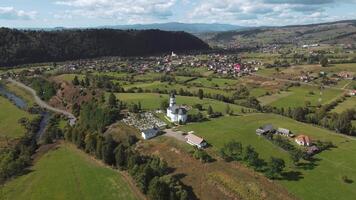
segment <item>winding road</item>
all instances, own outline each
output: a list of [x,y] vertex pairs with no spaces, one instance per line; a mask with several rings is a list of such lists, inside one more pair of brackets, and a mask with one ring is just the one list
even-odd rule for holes
[[41,99],[37,94],[35,90],[28,86],[24,84],[13,79],[9,78],[8,81],[28,91],[32,94],[34,98],[36,103],[41,107],[53,112],[57,113],[62,114],[68,118],[69,122],[69,123],[72,127],[76,122],[77,119],[76,118],[73,114],[64,110],[59,109],[51,106]]

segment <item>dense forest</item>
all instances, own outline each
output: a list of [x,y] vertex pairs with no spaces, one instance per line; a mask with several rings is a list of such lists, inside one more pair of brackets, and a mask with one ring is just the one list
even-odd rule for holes
[[121,31],[123,30],[101,29],[69,30],[53,31],[22,31],[14,29],[0,28],[0,66],[10,66],[29,63],[61,61],[79,59],[107,56],[138,56],[149,55],[173,51],[179,52],[197,50],[205,50],[210,47],[198,38],[185,32],[169,32],[157,30],[142,30],[144,31],[133,30]]

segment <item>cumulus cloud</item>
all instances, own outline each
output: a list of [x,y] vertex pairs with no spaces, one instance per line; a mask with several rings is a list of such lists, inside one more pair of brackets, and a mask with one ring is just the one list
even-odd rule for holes
[[37,12],[35,11],[29,11],[17,10],[13,7],[0,7],[0,19],[9,20],[28,20],[35,19],[37,14]]
[[176,3],[176,0],[151,0],[149,1],[145,0],[62,0],[54,2],[58,5],[61,5],[71,7],[71,9],[66,11],[67,16],[70,11],[72,15],[78,15],[86,17],[95,18],[113,19],[120,20],[131,21],[135,20],[140,21],[140,20],[144,21],[150,19],[165,19],[173,15],[172,8]]

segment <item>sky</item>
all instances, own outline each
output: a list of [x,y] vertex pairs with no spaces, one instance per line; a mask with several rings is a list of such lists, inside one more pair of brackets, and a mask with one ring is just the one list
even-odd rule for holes
[[299,24],[305,24],[343,20],[350,19],[356,19],[356,0],[0,0],[0,27],[23,28],[41,28],[64,27],[92,27],[108,25],[144,24],[153,23],[177,22],[190,23],[217,23],[232,24],[244,26],[273,26]]

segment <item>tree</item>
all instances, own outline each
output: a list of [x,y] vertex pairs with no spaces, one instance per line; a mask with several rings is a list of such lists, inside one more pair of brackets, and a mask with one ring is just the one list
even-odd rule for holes
[[268,165],[267,176],[268,177],[272,179],[274,179],[278,177],[283,171],[284,167],[285,169],[285,164],[284,160],[279,158],[271,157],[271,159]]
[[320,65],[323,67],[327,67],[328,65],[328,59],[325,57],[323,57],[320,61]]
[[86,75],[85,78],[85,86],[88,87],[90,86],[90,81],[88,77]]
[[245,156],[244,158],[247,162],[249,166],[251,166],[258,167],[259,157],[259,155],[252,146],[248,145],[246,148],[245,152]]
[[105,163],[109,165],[113,165],[115,161],[115,158],[114,151],[117,145],[117,144],[113,139],[111,135],[107,135],[109,136],[106,136],[102,147],[102,158]]
[[79,81],[77,76],[75,76],[72,82],[74,86],[75,84],[76,86],[79,85]]
[[203,99],[204,95],[204,93],[202,89],[199,89],[198,91],[198,95],[199,99]]
[[117,108],[117,101],[116,96],[112,93],[111,92],[108,99],[108,103],[109,107],[113,108]]
[[220,153],[224,160],[229,161],[233,160],[237,161],[242,159],[243,155],[243,151],[242,144],[233,140],[229,142],[225,144],[224,144],[223,148],[220,151]]
[[304,152],[298,148],[293,149],[295,150],[290,151],[290,155],[291,159],[292,160],[294,165],[298,165],[297,164],[300,160],[301,159],[303,158]]
[[80,114],[80,106],[76,103],[74,103],[72,107],[72,111],[74,116],[78,117]]
[[155,177],[150,181],[148,191],[148,197],[152,200],[165,200],[170,199],[169,196],[169,188],[167,184],[163,181],[161,181],[159,177]]
[[345,133],[346,134],[350,134],[350,133],[352,129],[352,125],[350,117],[347,112],[343,112],[337,117],[334,123],[334,127],[337,132]]
[[127,163],[126,147],[122,144],[120,144],[115,148],[114,153],[115,151],[115,156],[116,166],[120,169],[122,169],[126,167]]
[[212,115],[214,112],[210,104],[207,111],[208,116],[209,115]]
[[163,111],[167,109],[169,105],[168,100],[165,100],[161,101],[160,107],[162,111],[163,109]]

